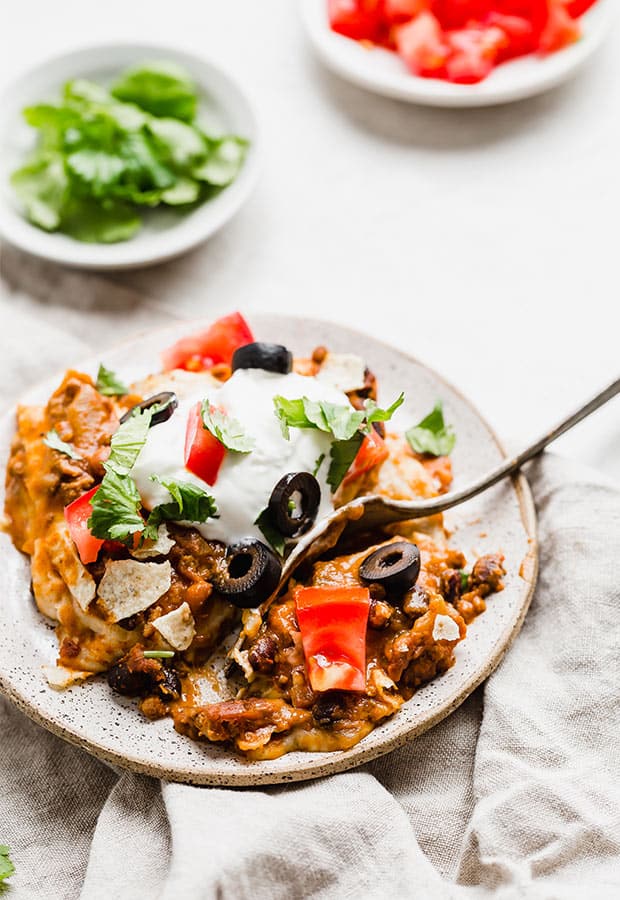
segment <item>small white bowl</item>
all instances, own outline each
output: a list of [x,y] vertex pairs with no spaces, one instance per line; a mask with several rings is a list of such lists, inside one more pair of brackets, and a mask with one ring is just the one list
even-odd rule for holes
[[327,0],[300,0],[302,18],[310,40],[319,56],[328,67],[340,76],[361,87],[382,95],[423,105],[442,107],[478,107],[496,105],[531,97],[557,86],[573,75],[598,48],[609,31],[612,17],[612,0],[600,0],[581,18],[583,35],[580,41],[560,51],[543,58],[531,55],[499,65],[481,84],[464,85],[414,76],[407,69],[401,58],[394,52],[380,48],[368,48],[360,43],[333,32],[329,25],[327,13]]
[[[248,197],[256,181],[258,164],[258,128],[254,114],[245,95],[230,77],[214,65],[192,54],[169,47],[139,43],[98,45],[63,54],[39,65],[24,74],[4,90],[0,99],[0,235],[10,243],[36,256],[69,266],[97,270],[118,270],[135,268],[165,261],[186,252],[207,239],[232,217]],[[141,230],[130,240],[114,244],[85,244],[61,233],[49,233],[29,223],[20,210],[19,202],[9,182],[11,172],[23,164],[25,155],[34,145],[37,135],[22,119],[22,107],[41,102],[56,102],[64,81],[80,76],[107,84],[125,68],[149,60],[164,60],[176,63],[188,70],[197,84],[200,97],[198,120],[212,134],[235,133],[249,140],[250,146],[243,166],[234,182],[215,197],[190,212],[171,209],[145,210]]]

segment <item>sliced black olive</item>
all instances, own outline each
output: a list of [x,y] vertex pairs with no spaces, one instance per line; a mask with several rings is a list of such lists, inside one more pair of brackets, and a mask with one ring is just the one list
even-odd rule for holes
[[254,342],[238,348],[234,353],[232,359],[232,372],[241,369],[261,369],[271,372],[286,374],[292,371],[292,354],[284,345],[262,342]]
[[389,591],[397,593],[403,593],[411,588],[415,583],[418,577],[420,569],[420,555],[418,547],[413,542],[403,541],[398,541],[386,545],[371,553],[362,563],[359,570],[360,578],[367,583],[378,583],[382,585]]
[[317,479],[311,474],[307,472],[287,473],[276,485],[269,500],[269,511],[277,528],[283,535],[291,537],[300,535],[309,529],[315,520],[320,503],[321,491]]
[[120,422],[122,424],[128,420],[133,414],[137,410],[143,411],[158,406],[151,419],[150,426],[162,423],[170,418],[178,405],[176,394],[173,392],[161,392],[145,400],[135,406],[129,410],[121,417]]
[[217,589],[233,604],[242,608],[252,608],[257,606],[271,595],[278,585],[282,568],[281,563],[273,551],[262,542],[253,538],[248,538],[228,547],[225,563],[226,574],[218,580]]

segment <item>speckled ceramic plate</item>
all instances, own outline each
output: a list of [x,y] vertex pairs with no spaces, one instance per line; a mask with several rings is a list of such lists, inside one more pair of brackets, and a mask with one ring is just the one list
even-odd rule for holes
[[[45,728],[113,764],[161,778],[198,784],[257,785],[309,779],[357,766],[406,743],[447,716],[494,670],[521,627],[535,584],[537,561],[534,508],[527,482],[522,478],[500,485],[447,515],[448,526],[454,531],[451,541],[469,556],[499,550],[506,554],[506,589],[489,600],[487,611],[470,626],[466,640],[456,648],[456,666],[418,692],[401,710],[350,750],[321,754],[291,753],[273,761],[246,762],[224,747],[194,742],[175,732],[169,718],[152,723],[143,718],[132,701],[113,695],[102,677],[58,693],[47,686],[41,667],[55,662],[56,642],[52,625],[37,612],[30,590],[29,560],[14,549],[7,535],[0,534],[3,564],[0,574],[0,689],[24,712]],[[504,456],[496,437],[474,408],[457,391],[416,360],[367,336],[333,324],[289,317],[254,316],[250,322],[258,338],[284,343],[301,356],[319,344],[361,355],[379,378],[381,398],[390,399],[403,389],[407,395],[395,427],[419,420],[439,397],[443,400],[447,419],[454,424],[459,439],[453,455],[456,484],[460,486],[494,466]],[[187,322],[149,335],[83,364],[84,370],[94,374],[101,360],[128,381],[159,368],[158,351],[195,327]],[[6,460],[15,423],[12,414],[0,422],[0,459]],[[24,402],[43,403],[59,383],[60,373],[23,398]]]

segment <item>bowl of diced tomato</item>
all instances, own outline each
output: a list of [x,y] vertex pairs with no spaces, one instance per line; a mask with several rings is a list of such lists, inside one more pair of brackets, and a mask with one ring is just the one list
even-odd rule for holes
[[324,62],[339,74],[361,86],[389,96],[431,105],[450,106],[490,105],[525,98],[556,86],[577,71],[598,49],[610,26],[612,0],[302,0],[303,16],[309,36]]

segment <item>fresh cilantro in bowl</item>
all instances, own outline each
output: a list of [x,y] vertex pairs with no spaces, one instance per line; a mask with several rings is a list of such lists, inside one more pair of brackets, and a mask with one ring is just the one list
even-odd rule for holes
[[81,78],[65,83],[59,105],[41,103],[22,110],[27,123],[39,132],[37,146],[25,165],[12,173],[11,182],[30,221],[46,231],[59,231],[83,242],[112,243],[129,239],[141,228],[143,210],[160,206],[190,209],[205,202],[232,182],[242,166],[248,142],[237,135],[209,136],[197,123],[198,91],[189,74],[180,66],[167,62],[152,62],[125,70],[109,88]]

